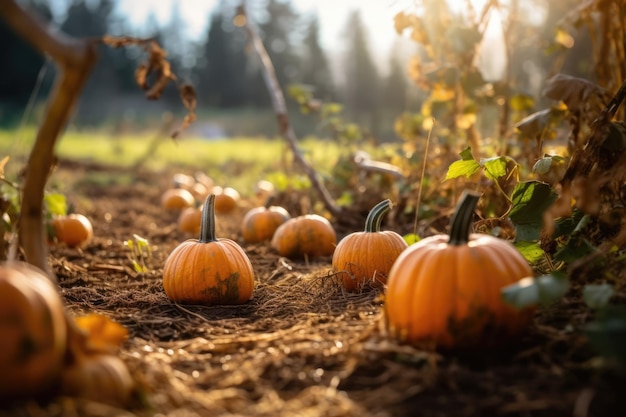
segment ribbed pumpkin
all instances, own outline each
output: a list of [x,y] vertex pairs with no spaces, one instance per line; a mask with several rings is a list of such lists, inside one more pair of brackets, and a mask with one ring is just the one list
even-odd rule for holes
[[75,247],[85,245],[90,242],[93,237],[93,227],[91,221],[85,216],[81,214],[73,213],[68,215],[54,217],[51,222],[55,237],[60,242],[65,244],[69,247]]
[[163,273],[163,287],[168,298],[175,302],[193,304],[215,305],[228,304],[242,304],[249,300],[252,296],[254,284],[254,271],[249,259],[243,249],[235,242],[229,239],[215,238],[215,195],[211,193],[204,203],[199,240],[191,239],[185,241],[178,245],[170,254],[166,260]]
[[370,282],[376,286],[386,283],[388,274],[395,260],[408,246],[405,240],[397,233],[393,231],[381,231],[380,228],[383,216],[390,210],[392,205],[390,200],[386,199],[371,209],[366,219],[364,231],[350,234],[344,237],[337,246],[333,254],[332,265],[342,282],[345,289],[349,291],[353,291],[363,288],[365,283]]
[[271,205],[275,199],[272,195],[266,201],[264,206],[253,208],[246,213],[242,221],[242,234],[243,238],[246,242],[253,243],[261,242],[272,238],[277,228],[291,218],[287,210],[283,207]]
[[282,256],[290,258],[295,258],[325,256],[332,256],[337,243],[336,233],[330,222],[325,218],[316,214],[308,214],[292,218],[281,225],[276,230],[271,241],[271,246]]
[[443,349],[471,349],[503,346],[514,342],[527,327],[532,316],[532,309],[518,310],[508,305],[501,299],[500,289],[534,273],[529,264],[513,245],[507,241],[490,235],[470,233],[471,222],[479,196],[475,193],[465,191],[452,217],[449,235],[440,234],[425,238],[405,250],[397,259],[392,267],[388,277],[384,310],[386,323],[390,335],[410,344],[425,344]]
[[55,286],[39,269],[18,261],[0,263],[0,342],[3,346],[0,350],[0,399],[9,400],[28,397],[36,397],[53,387],[59,377],[66,349],[67,327],[62,300]]

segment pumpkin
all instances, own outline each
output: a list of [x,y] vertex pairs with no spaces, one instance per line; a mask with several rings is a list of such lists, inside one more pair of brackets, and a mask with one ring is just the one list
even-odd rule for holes
[[210,194],[203,206],[199,240],[191,239],[187,240],[178,245],[169,255],[165,262],[163,274],[163,287],[168,298],[174,302],[206,305],[241,304],[249,300],[252,296],[254,284],[254,272],[250,261],[243,249],[234,241],[223,238],[217,239],[215,235],[215,194]]
[[246,242],[253,243],[269,240],[273,237],[274,233],[279,226],[291,218],[288,212],[285,208],[278,206],[273,206],[274,197],[270,196],[267,200],[264,206],[254,208],[248,211],[244,216],[242,222],[242,234],[243,238]]
[[0,351],[0,398],[7,400],[37,396],[45,393],[55,385],[60,373],[66,350],[67,327],[63,304],[56,287],[42,271],[28,264],[16,261],[0,263],[0,340],[2,344]]
[[325,218],[316,214],[306,214],[288,220],[277,228],[271,241],[271,247],[277,251],[280,255],[289,258],[295,258],[325,256],[331,256],[335,248],[337,241],[336,234],[330,222]]
[[345,289],[349,291],[353,291],[363,288],[365,283],[370,282],[376,287],[386,283],[387,276],[395,260],[408,246],[405,240],[397,233],[393,231],[380,231],[380,225],[385,214],[390,210],[392,205],[390,200],[386,199],[373,207],[366,218],[364,231],[351,233],[341,240],[333,253],[332,262],[333,269],[341,280]]
[[180,212],[177,224],[180,231],[187,233],[192,233],[197,235],[200,230],[201,221],[202,217],[202,209],[198,207],[188,207]]
[[410,246],[396,260],[389,273],[384,308],[386,325],[390,335],[409,344],[423,344],[440,349],[477,349],[504,346],[516,340],[527,327],[532,317],[532,309],[518,310],[502,301],[500,292],[502,288],[532,274],[532,270],[526,260],[510,242],[487,234],[470,233],[471,221],[479,196],[473,192],[465,191],[452,217],[449,235],[439,234],[425,238]]
[[240,199],[240,195],[238,191],[231,187],[224,187],[214,186],[213,189],[213,194],[215,194],[215,212],[220,214],[224,214],[232,212],[238,205]]
[[57,216],[52,219],[51,224],[53,229],[54,235],[58,241],[65,244],[69,247],[75,247],[87,244],[93,237],[93,227],[91,221],[85,216],[81,214],[74,213],[64,216]]
[[170,188],[163,193],[161,197],[161,204],[164,209],[169,210],[175,211],[179,211],[185,208],[193,206],[195,203],[195,199],[193,195],[189,190],[182,188]]

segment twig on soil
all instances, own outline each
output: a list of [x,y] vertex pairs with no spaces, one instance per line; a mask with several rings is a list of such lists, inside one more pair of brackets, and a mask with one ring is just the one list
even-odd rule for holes
[[294,130],[289,121],[285,99],[281,88],[277,78],[273,64],[266,50],[254,24],[248,17],[245,7],[242,3],[237,9],[238,21],[242,22],[247,32],[255,51],[260,58],[262,74],[270,96],[273,108],[277,118],[279,132],[287,142],[296,160],[302,167],[320,196],[325,207],[334,216],[339,218],[342,214],[342,209],[338,206],[322,183],[317,173],[304,157],[297,144],[297,138]]

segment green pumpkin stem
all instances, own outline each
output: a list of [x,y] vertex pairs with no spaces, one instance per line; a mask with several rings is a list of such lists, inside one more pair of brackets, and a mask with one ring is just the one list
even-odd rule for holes
[[480,196],[481,195],[473,191],[465,190],[463,193],[452,217],[451,222],[448,244],[457,246],[466,245],[469,241],[469,236],[475,208]]
[[199,243],[208,243],[217,241],[216,237],[215,228],[215,194],[210,194],[206,199],[202,209],[202,216],[201,221]]
[[368,214],[365,224],[365,232],[379,232],[383,216],[391,209],[392,205],[390,198],[382,201],[372,208]]

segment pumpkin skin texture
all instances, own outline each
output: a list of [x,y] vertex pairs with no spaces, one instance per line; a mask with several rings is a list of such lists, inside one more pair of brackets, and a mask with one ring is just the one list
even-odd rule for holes
[[397,233],[393,231],[380,231],[380,227],[383,216],[391,209],[391,201],[387,199],[374,206],[367,217],[364,231],[350,234],[344,237],[338,244],[333,254],[332,261],[333,270],[337,273],[346,291],[356,291],[362,289],[367,282],[371,282],[375,287],[387,283],[387,276],[395,260],[408,246],[405,240]]
[[88,218],[81,214],[72,213],[66,216],[58,216],[52,219],[51,223],[54,231],[55,236],[59,242],[66,244],[69,247],[75,247],[84,245],[90,242],[93,237],[93,229],[92,224]]
[[163,208],[167,210],[178,211],[188,207],[192,207],[195,203],[195,199],[193,195],[189,190],[182,188],[172,188],[167,190],[162,194],[161,199],[161,204]]
[[287,210],[279,206],[271,206],[275,198],[269,197],[264,206],[253,208],[246,213],[242,221],[242,235],[244,240],[249,243],[256,243],[268,240],[271,240],[277,228],[291,218]]
[[25,263],[14,261],[0,263],[0,339],[3,345],[0,354],[0,399],[8,400],[37,397],[48,392],[58,380],[66,351],[67,327],[62,300],[55,286],[42,271]]
[[280,255],[289,258],[295,258],[327,256],[331,256],[335,249],[337,242],[336,234],[330,222],[325,218],[316,214],[308,214],[289,219],[277,228],[271,241],[271,247],[277,251]]
[[251,298],[254,286],[254,271],[250,261],[243,249],[234,241],[215,237],[215,194],[210,194],[203,206],[200,236],[199,240],[191,239],[187,240],[178,245],[170,254],[165,262],[163,274],[163,287],[168,298],[175,302],[190,304],[217,305],[234,304],[243,304]]
[[387,328],[391,336],[409,344],[433,347],[442,350],[472,350],[507,346],[515,342],[528,326],[532,318],[533,308],[518,310],[504,302],[501,297],[500,289],[534,274],[530,265],[510,242],[490,235],[470,233],[471,221],[478,198],[477,194],[466,191],[452,216],[450,235],[441,234],[428,237],[412,245],[399,256],[391,269],[388,278],[384,311]]

